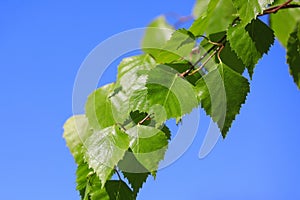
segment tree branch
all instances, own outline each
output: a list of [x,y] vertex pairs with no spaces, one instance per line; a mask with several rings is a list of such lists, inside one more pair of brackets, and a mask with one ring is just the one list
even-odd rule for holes
[[150,114],[148,114],[145,118],[138,122],[138,125],[142,125],[146,120],[150,119]]
[[288,1],[282,4],[277,6],[271,7],[263,11],[263,13],[258,15],[259,16],[261,16],[274,13],[278,12],[281,9],[295,8],[299,8],[300,6],[300,5],[294,4],[289,4],[293,1],[292,0],[288,0]]

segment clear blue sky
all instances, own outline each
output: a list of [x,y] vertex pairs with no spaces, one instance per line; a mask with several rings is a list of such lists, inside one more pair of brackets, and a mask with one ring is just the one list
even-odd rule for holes
[[[94,47],[112,35],[132,28],[143,27],[160,13],[175,12],[184,15],[189,15],[194,1],[155,0],[149,1],[80,1],[76,0],[56,1],[30,1],[2,0],[0,4],[0,64],[1,68],[0,79],[1,140],[0,151],[1,158],[0,173],[0,183],[1,199],[12,200],[79,200],[78,194],[75,190],[75,164],[62,136],[62,125],[67,118],[72,115],[72,91],[76,74],[83,60]],[[300,199],[300,133],[299,129],[300,117],[300,94],[289,75],[285,59],[285,50],[276,42],[269,54],[260,61],[251,84],[251,92],[226,140],[220,140],[209,156],[201,160],[197,157],[202,142],[208,120],[202,112],[203,126],[189,150],[176,162],[159,172],[156,180],[149,179],[139,194],[139,200],[168,199],[197,199],[214,200],[229,199],[233,200],[246,199],[272,199],[277,200],[292,199]],[[115,68],[106,74],[107,78],[113,80],[115,76]]]

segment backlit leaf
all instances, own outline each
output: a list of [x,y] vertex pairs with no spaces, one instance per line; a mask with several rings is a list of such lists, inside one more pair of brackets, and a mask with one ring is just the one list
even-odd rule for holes
[[154,116],[155,119],[158,124],[162,124],[166,119],[181,117],[185,114],[190,113],[197,105],[197,101],[193,89],[192,85],[177,74],[179,73],[173,69],[165,65],[160,65],[150,71],[148,77],[146,86],[148,90],[147,96],[149,104],[149,113],[155,113]]
[[274,2],[274,0],[246,0],[248,1],[240,0],[231,0],[238,11],[240,19],[246,24],[250,22],[251,22],[251,20],[256,18],[258,14],[262,14],[264,9]]
[[71,117],[65,122],[64,127],[64,132],[63,136],[66,141],[67,145],[71,152],[77,163],[80,163],[82,159],[82,151],[83,141],[92,134],[92,130],[90,128],[88,123],[88,119],[83,115],[76,115]]
[[88,119],[89,123],[94,129],[98,130],[114,125],[116,122],[112,109],[112,105],[110,100],[110,96],[111,96],[114,90],[114,85],[113,83],[104,86],[96,90],[89,96],[85,107],[86,111],[86,115]]
[[155,128],[141,125],[138,125],[126,131],[130,137],[130,147],[135,157],[139,162],[143,166],[148,170],[143,173],[151,172],[154,173],[158,168],[159,163],[164,157],[165,152],[167,148],[168,143],[168,139],[163,131]]
[[205,33],[208,35],[210,34],[227,30],[229,26],[233,21],[236,17],[236,12],[237,12],[233,5],[231,0],[211,0],[207,6],[206,12],[202,12],[201,16],[195,20],[189,30],[196,36],[204,35]]
[[142,47],[143,51],[155,57],[157,56],[160,51],[161,48],[165,45],[166,41],[170,39],[171,35],[174,31],[174,28],[170,25],[167,22],[164,16],[159,16],[150,23],[147,28],[142,42]]
[[[294,8],[292,9],[283,9],[279,10],[276,14],[271,14],[270,17],[270,25],[271,27],[274,31],[276,37],[284,47],[287,47],[288,40],[291,33],[293,32],[296,25],[299,20],[300,22],[300,8]],[[275,1],[276,4],[281,4],[287,1],[285,0]],[[297,3],[295,2],[293,1],[293,3]]]
[[116,126],[112,126],[95,132],[84,142],[85,148],[86,146],[85,158],[90,167],[94,169],[100,179],[103,185],[110,177],[114,169],[114,168],[123,157],[129,146],[129,139],[128,135],[123,132]]

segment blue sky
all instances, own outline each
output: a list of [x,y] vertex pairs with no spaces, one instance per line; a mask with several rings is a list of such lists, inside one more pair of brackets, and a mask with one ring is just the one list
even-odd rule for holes
[[[75,164],[62,137],[62,126],[66,119],[72,115],[72,92],[76,74],[83,60],[93,48],[110,36],[129,29],[146,26],[153,18],[163,13],[174,12],[183,15],[189,15],[194,1],[155,0],[149,1],[112,1],[104,2],[92,0],[88,1],[69,0],[63,1],[30,1],[2,0],[0,4],[0,84],[1,96],[0,101],[2,138],[0,148],[1,159],[0,172],[1,199],[14,200],[34,199],[39,200],[75,200],[80,198],[75,190]],[[157,180],[149,179],[139,194],[140,200],[165,199],[206,199],[211,200],[234,199],[300,199],[300,144],[299,118],[300,112],[300,92],[294,84],[288,72],[288,67],[285,63],[285,50],[276,42],[269,53],[258,63],[251,85],[251,92],[239,115],[225,140],[220,140],[208,157],[200,160],[198,154],[209,119],[201,112],[201,122],[197,137],[186,153],[177,162],[158,172]],[[112,68],[105,75],[106,81],[114,79],[116,69]]]

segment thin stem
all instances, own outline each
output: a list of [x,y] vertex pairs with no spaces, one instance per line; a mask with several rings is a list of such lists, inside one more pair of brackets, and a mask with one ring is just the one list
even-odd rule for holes
[[193,75],[194,74],[201,70],[209,61],[209,60],[218,53],[221,48],[221,46],[217,47],[217,48],[205,61],[202,65],[191,73],[188,75]]
[[[217,42],[215,42],[211,41],[207,38],[209,42],[210,43],[214,45],[205,53],[193,64],[192,64],[190,68],[184,72],[178,75],[181,77],[185,77],[189,75],[193,75],[195,73],[190,74],[190,73],[195,67],[197,65],[208,55],[210,54],[211,51],[215,50],[215,51],[220,49],[221,46],[224,46],[223,43],[226,38],[226,35],[225,35]],[[209,58],[209,59],[205,61],[200,67],[203,68],[205,64],[210,60],[212,56],[209,56]],[[197,70],[199,71],[200,69],[198,68]],[[206,38],[205,35],[204,38]],[[216,48],[217,46],[217,50]]]
[[[201,62],[210,52],[214,50],[216,46],[215,45],[213,46],[205,53],[195,62],[197,63]],[[197,64],[191,64],[191,67],[187,70],[184,72],[180,74],[179,75],[179,76],[184,77],[185,77],[195,68],[193,67]]]
[[225,45],[226,44],[222,45],[218,51],[217,57],[220,63],[222,63],[222,61],[220,55],[221,52],[225,46]]
[[[203,60],[203,58],[207,56],[211,51],[215,49],[215,52],[219,50],[222,45],[223,47],[223,43],[226,37],[226,35],[225,35],[217,42],[212,42],[214,43],[211,43],[215,45],[213,46],[201,57],[196,61],[194,65],[196,66],[197,65]],[[205,64],[209,61],[203,63],[205,63]],[[214,48],[218,47],[217,48],[217,49]]]
[[126,132],[126,130],[125,126],[120,123],[117,123],[117,126],[118,124],[120,128],[125,132]]
[[300,6],[300,5],[290,4],[292,1],[293,0],[290,0],[286,1],[286,2],[282,4],[277,6],[271,7],[263,11],[263,13],[258,15],[259,16],[261,16],[274,13],[278,12],[280,9],[295,8],[299,8]]
[[150,114],[147,115],[147,116],[140,121],[138,122],[138,126],[139,125],[143,124],[146,120],[150,119]]

